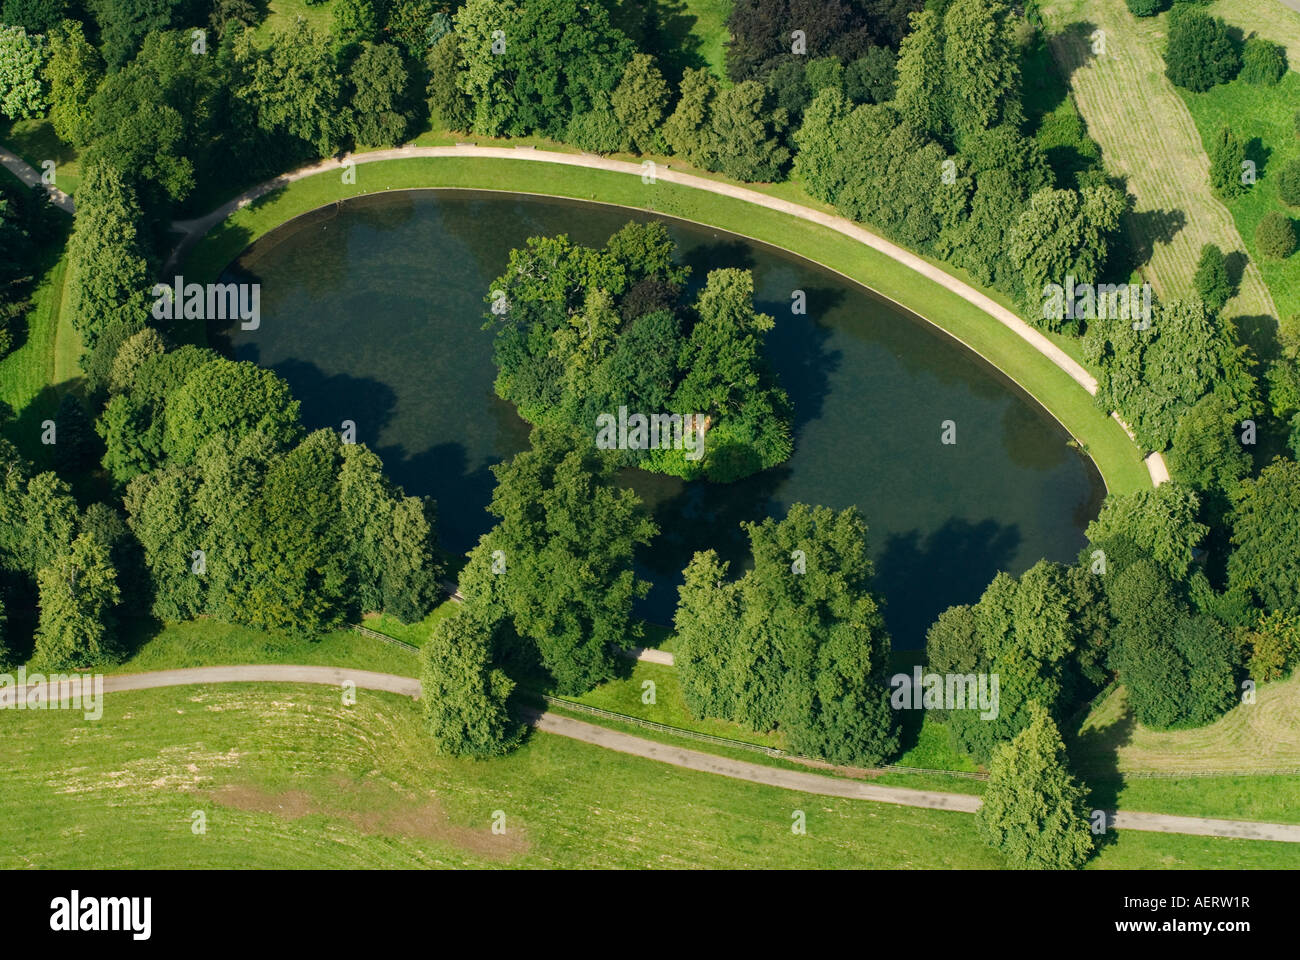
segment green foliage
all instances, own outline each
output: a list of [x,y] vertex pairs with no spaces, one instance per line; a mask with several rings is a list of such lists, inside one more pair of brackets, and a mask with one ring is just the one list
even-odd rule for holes
[[452,32],[451,18],[439,8],[438,0],[396,0],[388,5],[386,28],[386,33],[404,49],[408,57],[414,60],[423,60],[441,39]]
[[230,361],[222,358],[213,360],[195,369],[176,390],[167,397],[167,415],[162,447],[170,460],[180,465],[193,461],[204,444],[210,440],[226,443],[236,442],[248,433],[260,431],[275,450],[293,444],[301,432],[298,419],[299,404],[292,397],[288,385],[271,371],[251,363]]
[[896,65],[897,55],[890,48],[882,46],[871,46],[865,55],[848,64],[845,70],[843,88],[845,95],[855,103],[887,103],[894,99],[898,75]]
[[854,508],[835,515],[829,508],[794,504],[784,520],[744,524],[754,557],[754,568],[738,581],[726,582],[727,566],[711,551],[696,554],[686,571],[676,615],[678,668],[687,704],[700,715],[727,718],[760,731],[777,728],[784,732],[791,749],[839,763],[875,765],[898,750],[897,716],[889,709],[885,675],[891,645],[871,586],[872,566],[867,553],[865,523]]
[[1170,464],[1174,476],[1198,490],[1230,490],[1251,471],[1252,461],[1237,433],[1242,418],[1236,402],[1227,391],[1220,389],[1204,397],[1180,419],[1174,436]]
[[147,315],[147,262],[136,232],[142,214],[133,193],[118,170],[106,164],[97,164],[87,170],[78,192],[77,212],[67,250],[69,262],[64,307],[88,348],[93,348],[100,334],[113,323],[129,324],[141,322]]
[[1203,246],[1194,279],[1194,284],[1197,292],[1209,309],[1215,312],[1221,311],[1233,294],[1234,290],[1227,271],[1226,260],[1220,248],[1216,244],[1208,243]]
[[746,81],[719,92],[711,107],[710,126],[713,135],[716,169],[734,179],[749,181],[773,181],[780,178],[790,158],[790,152],[780,140],[786,129],[788,117],[782,109],[769,107],[765,88],[756,81]]
[[1251,84],[1270,86],[1278,84],[1286,74],[1288,67],[1285,47],[1261,37],[1251,36],[1245,41],[1242,57],[1241,79]]
[[456,80],[474,106],[473,131],[489,136],[539,134],[559,138],[571,118],[594,109],[615,90],[633,53],[631,42],[611,24],[608,10],[604,4],[584,4],[577,0],[467,0],[454,15],[455,30],[460,39],[460,67]]
[[1071,703],[1066,693],[1078,693],[1083,687],[1078,664],[1095,662],[1099,654],[1092,646],[1104,643],[1105,625],[1098,629],[1088,619],[1084,605],[1091,599],[1086,580],[1074,578],[1065,568],[1042,560],[1017,580],[1000,572],[974,607],[950,610],[932,628],[926,642],[932,672],[997,676],[999,685],[995,716],[985,717],[975,704],[948,712],[948,726],[955,745],[981,763],[989,762],[998,744],[1012,738],[1030,722],[1029,704],[1035,701],[1061,719]]
[[49,33],[49,57],[44,69],[44,77],[49,86],[50,111],[49,117],[58,136],[67,142],[83,148],[93,139],[91,101],[103,77],[103,63],[98,52],[85,38],[82,24],[75,20],[65,20]]
[[1128,692],[1129,704],[1140,723],[1156,728],[1209,723],[1233,704],[1235,690],[1234,677],[1240,658],[1240,649],[1227,630],[1211,618],[1190,613],[1175,594],[1174,585],[1156,563],[1144,558],[1107,575],[1106,588],[1115,625],[1111,663]]
[[75,536],[78,509],[67,484],[50,471],[31,476],[29,466],[6,441],[0,444],[0,454],[4,470],[0,477],[0,568],[21,572],[32,578],[42,569],[53,566],[65,552]]
[[83,534],[72,541],[70,547],[51,566],[40,569],[37,574],[40,597],[40,618],[32,661],[36,668],[46,671],[90,667],[104,662],[114,656],[115,624],[114,609],[121,596],[106,546]]
[[[726,482],[784,461],[791,453],[788,400],[776,387],[762,355],[762,337],[773,321],[754,310],[752,279],[744,270],[713,271],[693,306],[681,302],[681,286],[688,272],[674,262],[675,250],[662,224],[630,224],[611,237],[604,250],[575,246],[564,236],[530,238],[525,249],[512,251],[508,270],[490,286],[506,295],[489,319],[495,327],[496,391],[533,423],[565,423],[600,446],[618,466],[633,465],[689,478],[701,475]],[[678,417],[683,423],[656,445],[649,417]],[[624,443],[618,437],[621,421],[630,424]],[[647,418],[644,430],[637,430],[637,416]]]
[[44,34],[56,27],[63,18],[66,5],[65,0],[5,0],[0,9],[0,23],[22,27],[31,33]]
[[521,739],[522,726],[511,719],[506,704],[515,684],[503,672],[492,665],[498,626],[473,608],[437,621],[430,639],[421,648],[421,679],[426,725],[436,753],[459,757],[487,758],[508,752]]
[[137,372],[146,360],[152,357],[162,355],[165,351],[165,345],[160,334],[153,327],[147,327],[128,338],[114,356],[109,381],[109,387],[113,393],[121,393],[130,391],[134,384]]
[[100,46],[104,59],[111,71],[125,65],[135,54],[146,34],[167,29],[172,23],[174,13],[183,15],[183,7],[175,0],[87,0],[87,4],[99,26]]
[[977,828],[983,840],[1002,854],[1011,867],[1019,869],[1073,869],[1082,866],[1094,849],[1084,803],[1087,790],[1068,773],[1065,751],[1058,729],[1045,709],[1035,703],[1030,705],[1031,722],[1010,742],[999,747],[991,763],[989,783],[976,817]]
[[1211,159],[1210,178],[1212,186],[1222,197],[1229,198],[1238,196],[1245,192],[1246,188],[1242,181],[1242,164],[1245,159],[1245,144],[1226,126],[1220,129],[1211,147]]
[[480,539],[460,577],[460,589],[467,602],[495,618],[509,618],[520,640],[532,647],[562,695],[581,694],[615,675],[615,651],[633,646],[641,631],[632,618],[632,601],[644,595],[649,585],[635,577],[632,565],[635,546],[648,544],[657,530],[632,491],[614,487],[612,462],[597,456],[589,443],[561,429],[539,426],[531,434],[532,448],[493,468],[498,483],[488,510],[500,521]]
[[897,64],[897,81],[894,105],[902,119],[911,126],[934,137],[941,137],[946,133],[947,119],[945,102],[946,70],[942,24],[939,15],[929,9],[912,15],[910,32],[900,46]]
[[1169,0],[1126,0],[1129,11],[1136,17],[1150,17],[1162,12],[1169,4]]
[[1291,206],[1300,206],[1300,158],[1288,161],[1281,169],[1278,176],[1278,189],[1279,195],[1283,202]]
[[473,105],[461,89],[458,79],[459,39],[455,33],[448,33],[432,45],[426,59],[426,69],[429,77],[426,87],[426,94],[431,120],[435,127],[441,127],[452,130],[469,130],[473,119]]
[[1241,498],[1234,508],[1232,518],[1232,541],[1235,546],[1228,563],[1229,579],[1234,588],[1249,592],[1265,611],[1278,611],[1288,614],[1300,613],[1300,591],[1295,587],[1300,581],[1300,463],[1278,459],[1264,469],[1256,480],[1244,482]]
[[1235,332],[1199,300],[1156,303],[1149,329],[1134,329],[1131,323],[1092,324],[1084,341],[1084,352],[1099,371],[1098,405],[1107,410],[1118,410],[1134,431],[1139,443],[1149,450],[1165,450],[1173,440],[1179,418],[1201,398],[1223,384],[1239,409],[1248,410],[1255,404],[1255,384],[1234,341]]
[[39,34],[30,35],[22,26],[0,26],[0,115],[12,119],[29,118],[43,113],[47,103],[47,92],[42,81],[42,66],[47,56],[45,37]]
[[1020,100],[1019,42],[1017,38],[1018,17],[1008,0],[952,0],[943,17],[945,84],[949,125],[959,140],[973,133],[1002,124],[1018,125],[1023,118]]
[[246,32],[235,40],[231,57],[236,70],[235,91],[237,98],[250,107],[257,127],[266,134],[294,138],[324,157],[336,149],[343,134],[350,126],[349,109],[344,98],[343,81],[338,64],[330,48],[310,26],[301,24],[274,31],[265,50],[253,46],[251,32]]
[[1249,669],[1251,677],[1258,682],[1267,682],[1281,678],[1300,662],[1300,624],[1296,617],[1274,612],[1261,617],[1254,629],[1248,632],[1244,640],[1249,653]]
[[356,143],[371,146],[389,146],[402,143],[408,126],[407,109],[407,90],[409,78],[400,53],[395,46],[382,43],[376,44],[364,41],[349,73],[349,79],[352,87],[353,137]]
[[571,118],[566,131],[566,140],[579,148],[598,154],[608,154],[629,149],[628,134],[612,107],[606,102],[601,102],[594,108]]
[[647,54],[637,53],[629,60],[618,85],[611,96],[611,105],[618,121],[638,152],[645,153],[655,149],[669,96],[668,87],[653,58]]
[[799,148],[795,168],[811,194],[836,206],[844,215],[869,223],[902,242],[924,249],[939,236],[943,199],[935,189],[948,156],[941,147],[901,121],[892,107],[875,105],[851,106],[840,91],[831,89],[818,96],[805,113],[804,121],[795,138]]
[[1137,559],[1148,559],[1158,566],[1163,576],[1173,583],[1182,583],[1187,580],[1197,548],[1209,529],[1197,520],[1201,501],[1195,492],[1177,483],[1167,483],[1149,490],[1142,490],[1126,496],[1112,495],[1107,497],[1097,518],[1087,526],[1085,534],[1091,546],[1105,552],[1106,576],[1121,571]]
[[710,125],[713,103],[719,91],[719,83],[707,69],[686,69],[681,83],[676,107],[664,125],[663,136],[673,153],[684,158],[693,165],[707,169],[714,169],[717,164],[717,142]]
[[149,34],[137,56],[126,67],[110,74],[97,89],[89,104],[90,134],[95,142],[87,156],[87,164],[102,160],[151,193],[143,195],[145,209],[153,209],[164,199],[174,201],[186,198],[198,179],[212,179],[221,169],[211,156],[221,149],[224,129],[221,117],[226,79],[214,57],[191,54],[189,36],[182,31]]
[[350,59],[353,52],[360,45],[374,40],[379,30],[379,16],[372,0],[333,0],[332,7],[331,40],[336,54],[343,60]]
[[1166,54],[1166,75],[1175,85],[1197,92],[1203,92],[1218,84],[1225,83],[1233,79],[1241,68],[1241,58],[1224,21],[1185,5],[1180,5],[1170,14]]
[[363,445],[346,444],[341,447],[342,463],[339,475],[340,518],[343,543],[347,544],[354,599],[361,612],[383,611],[407,623],[419,622],[434,605],[439,595],[438,579],[442,567],[434,558],[437,546],[434,534],[435,509],[431,500],[407,497],[384,476],[381,459]]
[[[1111,237],[1117,230],[1126,205],[1125,196],[1111,186],[1084,187],[1082,191],[1045,189],[1035,192],[1009,234],[1008,258],[1019,272],[1026,302],[1038,308],[1049,284],[1063,285],[1072,276],[1076,282],[1095,283],[1100,281]],[[1069,321],[1054,317],[1043,317],[1044,309],[1031,314],[1035,320],[1055,329]]]
[[1274,210],[1265,214],[1256,227],[1255,241],[1262,255],[1271,259],[1282,260],[1288,258],[1295,252],[1297,241],[1294,223],[1284,212]]

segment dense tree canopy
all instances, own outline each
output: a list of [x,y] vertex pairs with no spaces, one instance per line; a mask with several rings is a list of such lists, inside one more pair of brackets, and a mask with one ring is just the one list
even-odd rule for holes
[[[535,423],[563,423],[581,432],[616,462],[687,477],[706,475],[715,480],[730,481],[784,461],[791,453],[788,400],[774,384],[762,354],[762,336],[774,322],[754,309],[752,277],[744,270],[713,270],[694,303],[682,302],[682,289],[689,271],[675,263],[675,249],[662,224],[629,224],[610,238],[603,250],[573,245],[566,236],[531,238],[524,249],[512,251],[508,271],[491,285],[492,323],[496,328],[497,394],[517,405],[522,416]],[[603,434],[612,418],[618,422],[617,438]],[[632,417],[646,418],[639,433]]]
[[785,519],[746,525],[755,567],[734,583],[726,581],[727,567],[712,551],[697,553],[686,570],[675,621],[678,634],[678,666],[687,703],[698,715],[724,717],[758,730],[783,730],[793,750],[841,763],[875,765],[893,753],[898,745],[897,717],[889,707],[885,676],[891,645],[871,586],[872,566],[866,551],[866,526],[855,509],[836,514],[827,508],[794,504]]
[[1029,706],[1030,723],[1008,743],[1000,745],[991,763],[989,784],[976,817],[977,829],[988,844],[1001,852],[1011,867],[1021,869],[1067,869],[1080,867],[1090,855],[1093,845],[1085,809],[1086,789],[1068,773],[1064,744],[1048,712],[1036,703]]
[[498,755],[510,749],[522,734],[522,726],[510,718],[507,702],[514,685],[504,672],[492,665],[499,625],[472,608],[438,621],[431,636],[421,649],[421,686],[427,727],[436,752],[445,755],[484,758]]

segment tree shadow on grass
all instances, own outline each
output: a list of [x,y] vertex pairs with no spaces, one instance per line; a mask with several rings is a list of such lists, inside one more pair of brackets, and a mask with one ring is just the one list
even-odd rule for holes
[[1130,211],[1124,218],[1130,240],[1129,248],[1133,261],[1132,266],[1136,268],[1148,263],[1153,255],[1157,244],[1167,245],[1187,225],[1187,216],[1182,210]]
[[[1098,852],[1115,842],[1116,836],[1110,825],[1111,817],[1118,807],[1120,794],[1124,786],[1124,778],[1119,769],[1119,751],[1131,742],[1138,722],[1125,701],[1118,716],[1109,723],[1076,733],[1066,731],[1067,748],[1074,774],[1083,780],[1088,789],[1088,811],[1101,810],[1107,812],[1106,831],[1093,837]],[[1086,718],[1086,714],[1077,720],[1081,724]]]

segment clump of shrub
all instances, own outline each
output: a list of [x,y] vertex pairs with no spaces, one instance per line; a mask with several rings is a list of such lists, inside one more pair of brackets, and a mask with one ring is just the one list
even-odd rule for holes
[[1197,92],[1203,92],[1218,84],[1225,83],[1233,79],[1241,69],[1240,55],[1223,20],[1185,5],[1180,5],[1171,13],[1166,54],[1166,75],[1175,85]]
[[1300,206],[1300,159],[1293,159],[1284,166],[1279,174],[1278,185],[1279,194],[1284,203],[1293,206]]
[[1245,640],[1249,655],[1250,676],[1259,683],[1279,679],[1291,670],[1300,660],[1300,621],[1276,611],[1262,618],[1254,630],[1247,634]]
[[1272,259],[1285,259],[1294,253],[1296,246],[1296,237],[1294,225],[1291,219],[1280,211],[1271,211],[1262,218],[1256,229],[1255,239],[1261,254]]
[[1271,41],[1257,37],[1252,37],[1245,42],[1242,58],[1242,66],[1239,77],[1247,82],[1258,85],[1273,86],[1280,82],[1284,76],[1288,67],[1285,48]]
[[1126,0],[1129,11],[1136,17],[1149,17],[1157,14],[1166,8],[1167,4],[1167,0]]
[[1194,280],[1195,287],[1203,302],[1214,311],[1220,311],[1232,295],[1232,286],[1227,270],[1225,257],[1219,247],[1213,244],[1205,244],[1202,250]]

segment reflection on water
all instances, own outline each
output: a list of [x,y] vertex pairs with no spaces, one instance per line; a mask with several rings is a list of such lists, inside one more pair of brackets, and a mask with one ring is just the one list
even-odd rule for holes
[[[925,629],[947,605],[974,600],[1000,568],[1017,574],[1041,558],[1071,560],[1083,544],[1082,527],[1096,514],[1104,489],[1092,464],[1067,444],[1068,436],[1052,418],[1001,375],[942,333],[829,271],[780,250],[697,225],[666,220],[698,286],[710,268],[741,266],[754,270],[758,307],[777,318],[766,352],[795,410],[795,455],[780,467],[725,487],[627,470],[619,476],[643,498],[662,531],[640,564],[655,586],[642,611],[654,621],[670,622],[681,570],[696,550],[714,548],[738,570],[746,543],[739,522],[784,513],[792,502],[858,507],[866,518],[888,621],[899,648],[923,646]],[[229,272],[262,283],[262,325],[257,331],[213,330],[214,343],[272,368],[291,384],[309,428],[356,421],[359,439],[380,453],[392,478],[410,491],[438,499],[441,541],[451,551],[467,551],[490,525],[491,465],[525,447],[529,428],[492,390],[491,333],[482,329],[487,287],[505,268],[509,251],[534,234],[567,233],[576,243],[599,244],[629,219],[648,219],[649,214],[573,201],[465,191],[412,191],[351,200],[288,223],[247,250]],[[941,422],[957,422],[957,444],[940,444]],[[807,315],[790,312],[794,290],[806,293]]]

